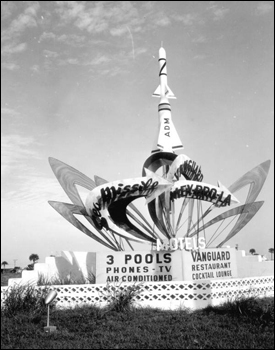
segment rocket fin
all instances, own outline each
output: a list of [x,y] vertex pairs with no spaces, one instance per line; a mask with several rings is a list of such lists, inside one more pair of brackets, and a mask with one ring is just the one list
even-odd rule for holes
[[175,95],[174,94],[168,85],[166,85],[166,90],[165,94],[167,98],[176,99]]
[[152,96],[155,97],[160,97],[160,84],[155,91]]
[[[175,95],[174,94],[168,85],[166,85],[165,91],[165,95],[167,98],[176,99]],[[161,97],[161,86],[159,85],[155,91],[152,96],[155,97]]]
[[178,134],[172,121],[170,119],[169,130],[165,128],[163,124],[160,125],[159,133],[158,136],[157,141],[154,145],[154,150],[153,148],[152,153],[160,151],[169,152],[173,152],[177,150],[182,149],[184,148]]
[[159,145],[159,141],[158,143],[160,131],[160,129],[157,134],[156,133],[155,137],[152,150],[151,153],[155,153],[163,150],[163,146]]
[[181,141],[179,136],[174,125],[172,121],[171,122],[171,126],[170,124],[171,130],[171,140],[172,150],[174,151],[179,149],[183,149],[184,148]]

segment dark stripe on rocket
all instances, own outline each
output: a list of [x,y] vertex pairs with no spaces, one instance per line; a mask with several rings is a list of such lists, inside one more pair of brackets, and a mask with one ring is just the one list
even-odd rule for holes
[[165,60],[165,62],[161,68],[159,74],[159,76],[164,75],[168,76],[167,75],[167,74],[162,72],[166,66],[166,59],[159,59],[159,62],[161,60]]
[[168,103],[162,103],[158,105],[158,110],[159,112],[165,110],[171,111],[171,105]]

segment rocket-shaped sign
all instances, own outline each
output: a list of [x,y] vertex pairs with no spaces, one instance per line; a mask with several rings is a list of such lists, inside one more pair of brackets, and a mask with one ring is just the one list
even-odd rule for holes
[[169,98],[176,98],[167,83],[166,53],[162,46],[159,51],[159,72],[160,84],[152,96],[160,97],[160,102],[158,106],[159,122],[159,131],[152,153],[161,151],[166,152],[174,152],[175,150],[182,149],[183,146],[174,125],[172,121],[171,112],[171,107],[169,102]]

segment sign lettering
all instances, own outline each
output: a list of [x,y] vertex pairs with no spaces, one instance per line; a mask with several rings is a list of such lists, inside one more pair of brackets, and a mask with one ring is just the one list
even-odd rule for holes
[[204,237],[199,237],[198,239],[195,237],[192,238],[188,237],[182,238],[184,237],[179,237],[181,238],[172,238],[169,240],[163,240],[157,239],[156,249],[157,251],[164,250],[171,250],[173,251],[178,249],[182,250],[184,249],[188,250],[193,249],[205,249],[206,245],[206,242]]
[[186,252],[184,256],[184,264],[189,264],[189,270],[185,272],[185,278],[196,281],[206,279],[217,279],[224,278],[237,277],[237,269],[235,257],[235,249],[231,248],[220,248],[218,249],[207,249],[195,251]]
[[178,269],[181,264],[181,260],[179,256],[174,256],[169,252],[139,251],[141,252],[115,252],[111,254],[100,253],[100,257],[97,261],[96,277],[97,283],[116,282],[125,282],[129,283],[136,282],[157,282],[177,280],[182,278],[181,270]]
[[227,194],[219,188],[214,186],[210,187],[212,185],[204,184],[205,183],[196,184],[193,180],[191,184],[187,184],[187,181],[184,181],[185,185],[179,185],[184,182],[178,181],[172,189],[170,193],[170,198],[173,202],[176,199],[184,197],[208,201],[223,207],[231,204],[231,194]]

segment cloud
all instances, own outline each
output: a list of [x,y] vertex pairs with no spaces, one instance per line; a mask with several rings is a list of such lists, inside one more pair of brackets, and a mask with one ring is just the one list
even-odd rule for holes
[[55,34],[51,32],[43,32],[38,41],[38,43],[39,43],[46,40],[46,41],[48,40],[52,40],[56,38],[56,34]]
[[65,58],[67,59],[63,59],[59,60],[59,65],[81,65],[81,61],[80,63],[79,59],[75,58]]
[[79,65],[80,63],[78,59],[76,58],[69,58],[65,61],[67,61],[67,63],[74,65]]
[[274,10],[274,3],[272,2],[260,2],[257,4],[256,13],[258,15],[263,15],[269,13]]
[[2,64],[1,62],[1,67],[5,69],[13,71],[18,69],[21,67],[18,64],[10,62],[3,62]]
[[193,39],[192,40],[193,43],[206,43],[208,40],[205,36],[201,35]]
[[[24,113],[20,112],[20,108],[18,105],[17,109],[9,108],[9,104],[7,103],[6,102],[5,107],[1,107],[1,120],[3,128],[6,131],[4,135],[17,134],[20,129],[23,125],[25,126],[26,125]],[[3,136],[3,147],[9,139],[7,138],[6,140],[6,136]],[[2,142],[2,137],[1,140]]]
[[222,5],[220,8],[216,1],[210,1],[209,4],[208,9],[213,15],[213,20],[216,21],[222,20],[229,11],[229,9],[223,7]]
[[208,57],[207,56],[207,55],[202,54],[200,55],[196,55],[193,57],[195,61],[196,60],[203,60]]
[[108,28],[108,22],[106,19],[107,13],[104,9],[104,2],[98,2],[96,3],[92,2],[84,4],[85,3],[74,1],[56,1],[57,7],[56,11],[60,18],[61,22],[60,24],[64,26],[71,22],[78,28],[82,30],[85,30],[90,33],[93,32],[100,33]]
[[57,52],[49,50],[43,50],[43,53],[44,57],[49,58],[57,58],[59,55]]
[[152,11],[156,4],[156,2],[154,1],[144,1],[146,2],[142,2],[142,8],[146,11]]
[[103,69],[98,72],[102,75],[107,75],[113,77],[118,75],[119,74],[126,73],[124,72],[126,71],[121,68],[117,66],[109,69]]
[[45,41],[50,41],[48,42],[54,41],[56,45],[56,43],[60,43],[74,47],[82,47],[86,44],[85,42],[86,38],[85,35],[69,34],[56,35],[55,33],[51,32],[43,32],[41,36],[39,37],[38,42],[39,44]]
[[[29,69],[34,73],[56,69],[60,66],[78,65],[93,67],[90,71],[94,74],[115,75],[127,72],[128,64],[139,55],[145,52],[144,48],[140,46],[140,33],[145,33],[156,29],[169,27],[173,20],[180,21],[186,25],[197,24],[202,21],[197,14],[170,14],[170,9],[166,12],[153,1],[139,3],[128,1],[107,2],[65,1],[56,1],[54,2],[24,2],[17,6],[17,11],[21,11],[4,31],[4,36],[11,39],[2,48],[2,53],[8,56],[3,68],[13,70],[20,67],[15,63],[11,64],[11,55],[26,51],[25,57],[32,51],[41,56],[42,51],[44,60],[38,64],[34,60],[30,65]],[[23,43],[19,42],[20,36],[28,28],[29,41]],[[108,45],[107,54],[100,50]],[[109,54],[115,47],[115,51],[112,56]],[[79,48],[78,52],[74,52],[73,48]],[[99,36],[95,34],[105,34]]]
[[120,36],[124,34],[128,31],[127,28],[127,26],[122,26],[124,27],[114,28],[110,30],[111,35],[116,36]]
[[10,40],[14,41],[15,38],[19,36],[28,28],[37,26],[36,16],[40,6],[38,2],[32,2],[24,11],[24,12],[18,15],[5,30],[2,31],[1,39],[4,41]]
[[4,107],[1,107],[1,117],[2,115],[5,116],[11,117],[14,116],[18,116],[19,114],[18,112],[13,109]]
[[136,49],[135,52],[136,57],[141,54],[143,54],[147,52],[147,48],[143,47],[140,47]]
[[[20,174],[22,169],[25,167],[26,160],[31,159],[41,159],[37,151],[37,147],[39,144],[35,141],[33,137],[24,137],[20,135],[16,134],[10,135],[2,135],[1,138],[1,175],[7,175],[11,173],[16,174]],[[7,109],[3,111],[11,115],[12,110]]]
[[224,18],[227,12],[228,14],[229,10],[230,9],[221,8],[217,8],[213,10],[214,18],[213,17],[214,21],[218,21]]
[[[84,64],[87,66],[91,66],[90,72],[94,73],[92,74],[103,75],[113,77],[118,75],[127,73],[128,64],[133,58],[133,53],[131,50],[127,51],[121,50],[110,56],[105,55],[107,54],[98,54],[91,60],[87,60]],[[148,51],[146,47],[139,47],[135,49],[135,57],[143,54]],[[109,63],[113,63],[110,65]]]
[[64,43],[68,45],[77,47],[85,44],[85,39],[87,38],[83,35],[69,34],[62,34],[55,39],[58,41]]
[[[6,22],[3,26],[4,28],[1,32],[1,57],[2,55],[1,66],[2,68],[7,70],[14,71],[20,68],[20,65],[14,61],[14,56],[22,53],[26,51],[28,46],[26,42],[20,42],[20,36],[24,33],[27,28],[31,28],[37,26],[36,18],[36,14],[40,7],[39,3],[35,1],[31,2],[22,2],[24,7],[27,3],[27,7],[7,25],[6,26]],[[11,12],[14,12],[23,5],[15,5],[15,2],[7,2],[3,6],[1,2],[1,8],[4,8],[4,18],[8,18],[10,21]],[[13,4],[6,4],[11,3]]]
[[72,19],[76,19],[79,15],[85,11],[85,4],[78,1],[56,1],[57,8],[56,11],[59,15],[63,23],[67,23],[71,21]]
[[42,175],[38,173],[31,173],[28,175],[18,176],[17,180],[18,180],[20,184],[19,188],[15,190],[7,191],[2,195],[2,202],[8,201],[14,204],[18,203],[18,204],[22,203],[25,205],[31,204],[33,206],[44,204],[48,205],[47,201],[50,200],[64,201],[68,203],[71,203],[70,199],[64,194],[62,189],[59,183],[55,177],[49,178]]
[[100,65],[111,61],[111,58],[110,58],[105,55],[98,54],[90,63],[90,65]]
[[[127,32],[125,26],[130,26],[133,31],[139,31],[141,27],[140,27],[144,22],[144,16],[140,13],[133,3],[129,1],[107,2],[90,2],[82,3],[74,1],[59,1],[61,2],[56,2],[58,6],[56,10],[61,20],[61,25],[65,25],[71,22],[78,28],[89,33],[100,33],[109,31],[111,35],[118,36]],[[159,18],[159,25],[166,25],[168,18],[164,19]]]
[[40,66],[38,65],[34,65],[30,67],[30,70],[34,73],[39,74],[40,72]]
[[170,19],[166,16],[164,16],[164,17],[156,19],[155,24],[158,26],[167,26],[171,23]]
[[4,55],[11,55],[16,53],[20,53],[26,50],[27,46],[27,44],[25,43],[16,44],[14,43],[10,43],[12,44],[3,45],[3,48],[1,50],[1,54]]
[[[33,137],[23,136],[17,134],[1,135],[1,173],[3,182],[5,182],[2,193],[2,202],[6,202],[14,204],[21,203],[34,206],[42,203],[47,204],[47,200],[53,200],[70,202],[70,201],[62,189],[59,183],[53,174],[49,177],[37,170],[39,168],[33,164],[36,164],[43,159],[39,154],[39,146],[41,146]],[[2,108],[0,112],[11,117],[18,113],[12,109],[8,108]]]
[[173,14],[171,17],[173,18],[173,20],[180,22],[187,26],[190,26],[194,24],[200,23],[201,21],[198,16],[199,15],[195,14],[189,13],[190,14],[181,15],[177,14]]
[[16,6],[15,6],[14,2],[10,1],[1,1],[1,20],[5,20],[9,18],[12,14],[12,13]]

